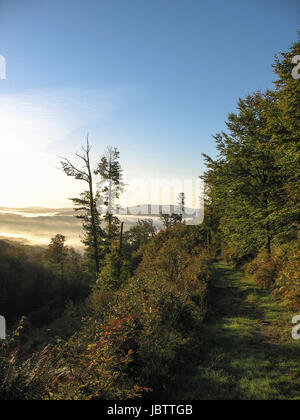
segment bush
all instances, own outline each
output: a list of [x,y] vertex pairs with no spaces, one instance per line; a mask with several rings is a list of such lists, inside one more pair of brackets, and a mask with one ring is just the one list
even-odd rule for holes
[[281,300],[289,309],[297,311],[300,309],[300,245],[299,241],[287,245],[280,246],[277,251],[277,258],[279,262],[279,267],[276,279],[275,287],[273,291],[273,295]]
[[54,355],[55,347],[48,346],[36,353],[26,360],[23,360],[22,349],[21,344],[24,327],[26,330],[26,318],[23,317],[18,327],[10,337],[0,343],[0,400],[34,400],[43,399],[47,394],[48,389],[50,388],[53,375]]
[[246,265],[246,274],[252,277],[255,282],[264,289],[269,290],[273,284],[274,285],[277,273],[278,265],[277,267],[277,262],[275,258],[269,255],[265,252],[260,253],[257,257]]
[[[60,330],[65,340],[58,339],[56,345],[44,347],[27,359],[25,353],[27,344],[22,341],[22,331],[26,330],[26,323],[24,319],[13,337],[2,344],[0,356],[0,399],[66,399],[87,400],[132,399],[144,397],[151,391],[155,391],[155,396],[165,389],[169,389],[176,380],[181,369],[185,369],[190,356],[194,357],[199,345],[199,336],[203,319],[206,315],[208,306],[208,289],[211,276],[208,263],[208,256],[198,240],[196,231],[191,227],[180,224],[156,235],[146,246],[144,254],[135,275],[118,289],[107,287],[101,291],[101,284],[96,285],[85,306],[68,304],[63,316],[56,321],[56,329]],[[68,334],[75,329],[78,331],[69,338]],[[83,317],[78,328],[80,313]]]
[[265,252],[261,252],[258,256],[245,266],[246,274],[254,279],[259,285],[265,289],[269,289],[272,288],[272,292],[275,297],[280,299],[284,303],[292,310],[300,310],[300,241],[297,239],[287,244],[278,244],[273,247],[273,253],[271,257]]
[[188,226],[180,225],[159,234],[147,245],[142,261],[135,275],[119,290],[114,292],[95,290],[88,302],[92,309],[92,315],[83,322],[82,330],[60,345],[60,363],[58,369],[62,373],[52,391],[55,398],[69,399],[117,399],[140,398],[152,389],[157,392],[170,386],[179,369],[186,366],[186,356],[194,346],[201,323],[207,311],[207,293],[210,276],[206,253],[189,241],[191,231]]

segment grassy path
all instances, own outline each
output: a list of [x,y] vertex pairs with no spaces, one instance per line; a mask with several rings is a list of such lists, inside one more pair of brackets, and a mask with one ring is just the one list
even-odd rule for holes
[[188,399],[300,399],[300,341],[294,341],[291,336],[291,320],[293,315],[278,303],[273,300],[269,293],[261,290],[243,275],[221,264],[216,264],[214,268],[215,272],[215,284],[213,290],[213,306],[212,313],[202,332],[202,338],[204,351],[197,363],[181,380],[181,387],[177,391],[173,398]]

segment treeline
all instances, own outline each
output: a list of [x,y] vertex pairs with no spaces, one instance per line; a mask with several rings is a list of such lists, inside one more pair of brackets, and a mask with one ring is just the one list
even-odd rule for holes
[[69,300],[76,302],[87,297],[90,292],[91,279],[84,266],[81,255],[72,248],[65,245],[65,236],[57,235],[51,242],[46,250],[42,247],[23,245],[7,241],[0,241],[0,302],[1,314],[5,315],[9,327],[24,315],[28,316],[33,325],[41,326],[51,322],[57,318],[65,308],[65,304]]
[[[142,259],[134,275],[121,285],[113,283],[113,287],[101,281],[96,284],[92,293],[81,310],[84,315],[75,332],[70,338],[62,338],[29,356],[24,353],[24,346],[20,345],[24,339],[24,330],[30,334],[26,320],[22,320],[19,329],[0,345],[0,399],[128,399],[159,395],[175,385],[180,371],[186,367],[199,351],[199,339],[202,323],[208,311],[208,297],[211,274],[202,230],[197,227],[178,223],[175,227],[170,227],[148,240],[146,245],[143,240],[139,252],[143,253]],[[74,314],[66,313],[65,322],[69,325],[78,315],[75,310]],[[128,237],[136,236],[138,227]]]
[[211,234],[211,241],[215,243],[228,263],[240,266],[248,262],[247,271],[257,282],[266,288],[272,288],[275,295],[282,297],[292,308],[299,308],[300,287],[299,236],[300,206],[300,80],[294,77],[294,57],[300,54],[300,44],[298,40],[289,51],[277,59],[273,65],[277,78],[274,91],[256,92],[238,101],[238,112],[229,114],[227,125],[228,130],[215,136],[218,155],[216,159],[205,156],[207,170],[203,178],[206,186],[206,210],[205,223]]

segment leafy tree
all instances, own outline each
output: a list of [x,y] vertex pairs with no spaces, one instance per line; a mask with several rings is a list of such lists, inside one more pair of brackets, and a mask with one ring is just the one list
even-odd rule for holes
[[160,219],[162,223],[165,228],[168,228],[172,226],[172,219],[170,214],[165,213],[161,213],[160,218]]
[[75,301],[86,296],[89,291],[89,286],[90,280],[83,269],[82,258],[80,254],[78,253],[71,247],[66,246],[66,239],[64,235],[57,234],[51,241],[45,253],[44,259],[46,264],[54,274],[59,276],[59,281],[57,288],[60,292],[60,296],[62,301],[62,305],[64,305],[66,300],[70,299]]
[[44,251],[43,248],[33,255],[28,254],[31,252],[21,245],[4,241],[0,241],[0,302],[1,314],[5,316],[8,321],[16,322],[22,315],[28,315],[32,312],[47,306],[49,302],[54,298],[55,281],[56,279],[52,271],[42,264],[42,259]]
[[269,254],[271,253],[271,241],[278,232],[278,226],[276,215],[283,202],[284,198],[282,193],[284,178],[280,172],[274,151],[275,144],[272,135],[272,127],[269,122],[276,111],[277,104],[269,93],[263,94],[258,92],[252,95],[248,95],[244,100],[239,99],[238,108],[238,114],[231,113],[228,118],[227,126],[230,133],[222,133],[215,136],[219,157],[215,161],[205,155],[206,162],[209,169],[203,179],[209,187],[211,200],[217,196],[217,202],[222,214],[220,222],[220,228],[226,238],[226,242],[236,249],[237,253],[241,256],[252,255],[260,246],[265,246]]
[[165,228],[170,228],[168,227],[174,226],[178,223],[182,223],[184,214],[185,212],[185,195],[184,193],[180,193],[178,197],[176,206],[175,207],[176,211],[171,214],[165,213],[161,213],[160,218]]
[[111,240],[117,236],[119,232],[119,219],[114,215],[118,209],[118,205],[117,202],[124,187],[122,180],[122,169],[119,160],[120,154],[117,148],[112,147],[108,147],[105,154],[103,155],[99,164],[95,172],[100,178],[99,186],[101,194],[103,198],[103,203],[106,208],[104,219],[107,223],[107,230],[108,246]]
[[138,220],[137,224],[129,229],[128,231],[122,234],[123,228],[121,223],[121,231],[120,238],[113,241],[110,247],[110,252],[106,254],[103,266],[97,284],[100,289],[105,290],[118,290],[134,273],[142,259],[145,248],[150,240],[155,236],[156,230],[151,219],[147,219],[145,220]]
[[219,155],[215,160],[205,155],[207,170],[203,178],[206,185],[206,192],[204,225],[209,228],[209,232],[218,229],[222,234],[224,248],[230,249],[230,253],[238,260],[253,256],[265,247],[269,256],[272,251],[271,242],[297,239],[300,216],[300,145],[299,141],[300,131],[300,81],[294,77],[293,70],[295,66],[294,57],[300,55],[300,44],[298,40],[287,53],[282,53],[280,58],[276,57],[273,68],[278,78],[275,82],[275,91],[268,91],[263,94],[258,92],[238,102],[238,113],[229,115],[227,125],[229,133],[218,134],[215,138]]
[[65,244],[66,240],[65,235],[58,234],[52,238],[50,243],[46,252],[46,257],[52,266],[53,266],[59,271],[61,279],[62,285],[65,278],[65,268],[66,260],[68,256],[68,249]]
[[288,52],[282,53],[280,58],[277,56],[273,67],[278,78],[275,82],[275,91],[273,95],[277,102],[278,106],[277,114],[273,116],[272,122],[273,136],[277,161],[280,168],[280,172],[283,176],[285,180],[284,189],[285,200],[278,214],[281,223],[285,228],[286,232],[293,233],[296,238],[300,217],[300,145],[300,83],[293,71],[295,67],[294,58],[300,55],[300,39],[292,45]]
[[154,237],[156,233],[156,229],[153,223],[153,219],[145,219],[143,220],[139,219],[136,225],[130,228],[124,235],[124,239],[123,250],[124,258],[129,262],[130,266],[130,272],[132,276],[141,260],[146,246],[150,240]]
[[46,250],[42,247],[22,245],[8,241],[0,241],[0,304],[1,312],[6,318],[9,324],[16,322],[24,315],[29,317],[31,323],[40,326],[50,323],[58,317],[64,309],[66,303],[69,299],[75,302],[85,299],[90,291],[91,279],[84,269],[81,255],[71,248],[66,246],[63,235],[57,235]]
[[179,216],[178,219],[181,223],[182,222],[185,212],[185,196],[184,192],[181,192],[178,197],[177,202],[176,214]]
[[152,219],[139,219],[136,225],[132,227],[126,232],[125,237],[126,241],[132,245],[136,250],[140,248],[145,246],[149,241],[149,240],[155,236],[156,230]]
[[[213,244],[215,252],[219,252],[221,247],[219,231],[220,218],[219,209],[217,203],[217,198],[214,190],[212,187],[212,182],[207,179],[206,179],[207,183],[205,187],[204,198],[204,219],[202,224],[203,232],[206,237],[206,245],[208,250],[211,250]],[[210,175],[215,174],[211,170]],[[206,172],[206,177],[210,176]]]

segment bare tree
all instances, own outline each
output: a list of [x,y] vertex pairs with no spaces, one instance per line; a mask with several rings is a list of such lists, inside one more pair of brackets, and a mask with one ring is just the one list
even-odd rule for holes
[[89,136],[87,135],[86,147],[82,147],[83,154],[76,153],[76,155],[83,163],[83,168],[78,168],[71,163],[67,158],[61,157],[62,161],[61,162],[62,169],[66,174],[66,175],[85,182],[88,184],[88,189],[82,193],[81,193],[79,198],[71,198],[75,206],[75,210],[77,213],[76,217],[83,220],[83,227],[85,234],[82,242],[86,245],[88,253],[94,261],[96,274],[97,276],[100,270],[101,240],[103,233],[101,226],[100,215],[97,207],[97,203],[99,196],[99,192],[94,193],[93,184],[93,172],[91,168],[90,155],[91,147],[89,143]]

